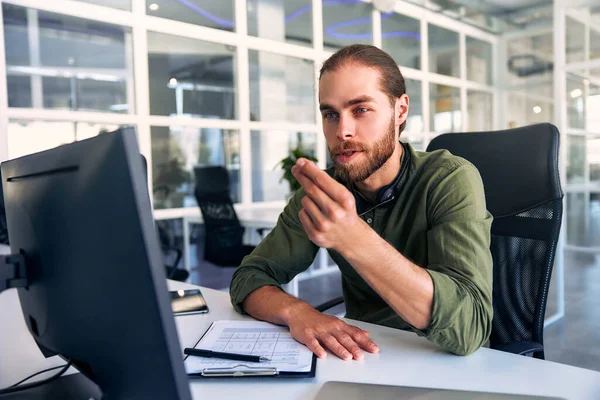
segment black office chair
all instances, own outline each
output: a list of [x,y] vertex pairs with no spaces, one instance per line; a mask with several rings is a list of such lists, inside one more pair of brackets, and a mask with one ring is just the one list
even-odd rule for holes
[[[161,247],[167,278],[178,281],[185,282],[189,276],[189,272],[178,267],[183,254],[181,250],[174,245],[174,239],[165,227],[164,228],[160,221],[155,223],[157,234]],[[144,171],[147,178],[147,162],[145,157],[141,155]]]
[[544,360],[543,336],[544,320],[549,287],[562,220],[562,202],[563,194],[560,183],[558,166],[559,148],[559,133],[556,127],[550,124],[537,124],[498,132],[485,132],[441,135],[432,140],[427,151],[445,149],[472,162],[480,172],[485,188],[487,208],[494,217],[491,230],[491,249],[493,260],[493,303],[494,313],[490,343],[491,348],[523,355],[531,355]]
[[[491,251],[493,258],[493,303],[494,313],[490,343],[491,348],[521,355],[531,355],[544,360],[543,335],[544,319],[548,292],[562,216],[562,192],[558,173],[559,133],[555,126],[548,124],[538,124],[525,127],[495,132],[446,134],[433,138],[426,151],[445,149],[456,155],[467,159],[477,167],[483,180],[488,211],[494,216],[491,231]],[[321,312],[343,302],[343,298],[336,298],[316,307]]]
[[222,267],[231,266],[235,267],[239,266],[243,258],[254,250],[255,246],[243,245],[243,239],[244,229],[240,223],[234,208],[229,192],[230,188],[228,171],[222,166],[203,166],[194,168],[195,180],[195,196],[204,220],[205,230],[204,256],[205,260]]

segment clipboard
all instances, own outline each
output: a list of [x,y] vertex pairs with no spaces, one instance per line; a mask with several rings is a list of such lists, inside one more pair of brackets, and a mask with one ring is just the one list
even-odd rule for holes
[[259,354],[272,358],[270,363],[249,363],[242,361],[237,361],[190,356],[184,357],[184,364],[187,375],[191,378],[248,378],[257,377],[280,378],[314,378],[316,374],[316,364],[317,358],[309,349],[292,338],[287,328],[259,321],[232,321],[223,320],[213,322],[193,347],[209,348],[213,350],[252,354]]

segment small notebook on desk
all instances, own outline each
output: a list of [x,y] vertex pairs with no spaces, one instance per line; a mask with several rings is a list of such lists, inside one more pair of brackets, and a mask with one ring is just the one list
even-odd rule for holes
[[316,357],[307,347],[293,339],[288,328],[258,321],[236,321],[222,320],[213,322],[206,332],[196,344],[194,348],[230,353],[255,355],[266,357],[271,360],[267,362],[248,362],[216,358],[211,358],[192,356],[187,356],[184,361],[185,370],[190,377],[283,377],[310,378],[315,376],[316,368]]

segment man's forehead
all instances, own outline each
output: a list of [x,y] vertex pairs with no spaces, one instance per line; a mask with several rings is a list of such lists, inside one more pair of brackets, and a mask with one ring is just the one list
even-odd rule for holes
[[342,103],[363,96],[368,96],[376,100],[386,100],[388,96],[381,90],[380,79],[380,73],[377,69],[355,64],[347,65],[343,66],[335,70],[326,72],[322,75],[319,86],[319,102],[331,102]]

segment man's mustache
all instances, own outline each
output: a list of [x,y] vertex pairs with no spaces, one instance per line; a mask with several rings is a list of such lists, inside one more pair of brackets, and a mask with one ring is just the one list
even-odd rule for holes
[[359,143],[352,142],[346,141],[348,142],[343,142],[333,148],[330,149],[330,153],[334,155],[340,154],[340,153],[348,151],[364,151],[368,149],[367,147]]

